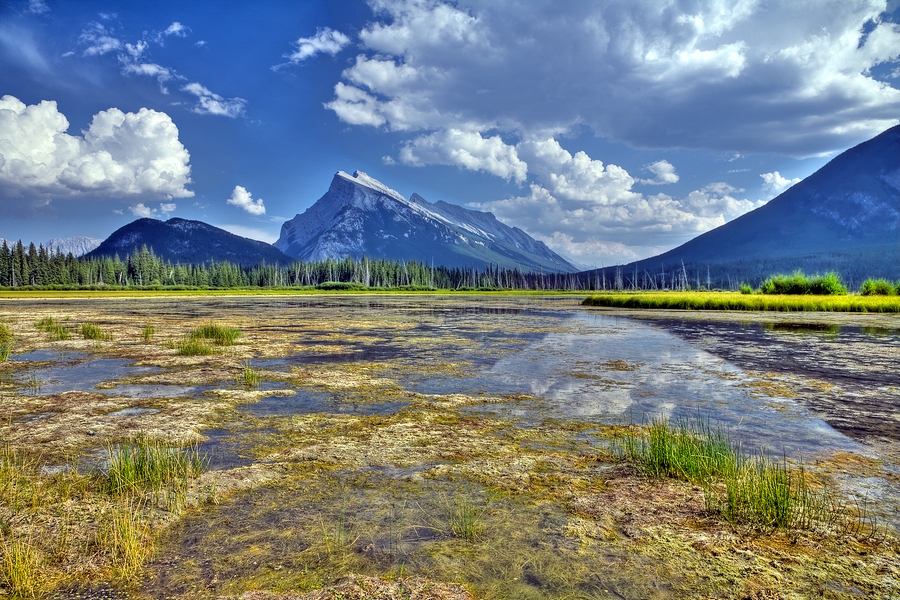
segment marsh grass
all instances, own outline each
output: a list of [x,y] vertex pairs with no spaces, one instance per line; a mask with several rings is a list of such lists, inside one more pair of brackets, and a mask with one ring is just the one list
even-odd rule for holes
[[479,506],[469,498],[464,496],[451,499],[444,498],[444,505],[448,528],[454,537],[470,542],[476,542],[484,533],[486,528],[485,523],[485,515],[489,505]]
[[89,340],[108,341],[112,341],[112,336],[97,325],[89,322],[86,322],[81,325],[80,332],[83,338]]
[[860,288],[860,295],[865,296],[891,296],[900,294],[900,282],[896,286],[884,279],[875,279],[869,278],[864,281]]
[[763,294],[798,295],[846,295],[847,291],[838,274],[831,272],[821,276],[808,277],[799,270],[790,275],[780,274],[768,277],[760,286],[759,291]]
[[249,360],[247,360],[242,363],[242,370],[240,375],[238,378],[238,382],[249,388],[254,388],[259,387],[261,377],[258,371],[253,368]]
[[185,448],[172,447],[159,440],[141,434],[120,444],[108,446],[109,466],[106,476],[106,487],[112,494],[123,495],[146,491],[153,492],[156,503],[164,499],[167,509],[177,511],[183,506],[184,498],[190,481],[201,474],[208,464],[207,456],[201,454],[197,446]]
[[240,328],[226,326],[214,323],[207,323],[192,329],[189,338],[193,340],[210,340],[215,344],[221,346],[229,346],[233,345],[241,334]]
[[141,332],[141,338],[145,343],[149,343],[156,331],[154,325],[150,324],[143,325]]
[[864,509],[853,510],[825,485],[813,485],[802,463],[794,467],[785,459],[775,460],[763,453],[747,454],[732,442],[727,432],[699,419],[671,424],[667,420],[655,419],[645,427],[630,430],[615,443],[614,448],[649,476],[685,479],[703,487],[707,511],[720,516],[735,527],[766,532],[781,530],[789,533],[817,528],[842,534],[873,535],[878,527]]
[[4,323],[0,323],[0,362],[4,362],[7,361],[15,344],[15,339],[9,327]]
[[900,296],[848,296],[782,295],[745,294],[730,292],[613,292],[593,295],[582,301],[582,305],[604,307],[642,309],[726,310],[753,311],[802,312],[809,311],[879,313],[900,313]]
[[13,598],[34,598],[40,590],[41,582],[43,578],[43,565],[42,555],[36,544],[30,540],[17,536],[5,535],[0,542],[0,577]]
[[35,327],[39,330],[50,334],[55,339],[61,341],[70,339],[71,335],[69,328],[65,324],[61,323],[52,317],[48,316],[41,319],[35,323]]
[[116,576],[126,580],[133,579],[141,573],[144,561],[152,554],[153,544],[149,524],[142,518],[143,508],[139,500],[128,498],[123,503],[113,506],[99,526],[97,534],[97,542],[109,557]]
[[182,356],[208,356],[214,354],[214,348],[203,340],[188,337],[172,344],[176,350],[176,354]]

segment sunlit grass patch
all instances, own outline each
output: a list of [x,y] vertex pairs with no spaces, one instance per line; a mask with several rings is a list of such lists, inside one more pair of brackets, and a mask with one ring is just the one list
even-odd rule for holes
[[150,324],[143,325],[141,332],[141,338],[145,343],[149,343],[156,331],[154,325]]
[[763,294],[801,295],[846,295],[847,291],[837,274],[832,272],[822,276],[807,277],[799,270],[790,275],[779,274],[768,277],[760,286],[759,291]]
[[0,540],[0,578],[13,598],[34,598],[40,590],[40,585],[43,578],[43,565],[42,554],[33,541],[11,534],[2,536]]
[[254,388],[259,386],[261,379],[259,372],[253,368],[249,360],[242,362],[242,370],[240,375],[238,378],[238,382],[249,388]]
[[203,340],[199,339],[195,339],[188,337],[172,344],[176,350],[176,354],[183,356],[208,356],[214,354],[214,348]]
[[129,494],[144,491],[153,492],[157,501],[164,492],[174,492],[164,497],[168,508],[181,506],[190,480],[200,475],[208,462],[207,458],[201,454],[196,446],[185,448],[173,447],[143,434],[122,443],[108,446],[109,467],[106,473],[106,487],[113,494]]
[[41,319],[35,323],[35,327],[39,330],[51,334],[52,337],[57,340],[68,340],[71,336],[69,328],[52,317],[48,316]]
[[0,362],[4,362],[7,361],[15,344],[15,339],[9,327],[4,323],[0,323]]
[[112,340],[112,336],[97,325],[89,322],[86,322],[81,325],[80,332],[84,339],[109,341]]
[[132,579],[141,573],[144,561],[153,553],[153,541],[148,523],[142,517],[141,503],[133,498],[128,498],[123,503],[113,506],[99,526],[97,534],[97,542],[109,558],[116,576],[123,579]]
[[867,296],[847,295],[843,296],[781,295],[742,294],[737,292],[611,292],[589,296],[581,304],[587,306],[639,309],[729,310],[744,311],[770,311],[787,312],[802,311],[900,313],[900,296]]
[[235,327],[226,326],[214,323],[207,323],[192,329],[189,338],[195,340],[209,340],[220,346],[228,346],[233,345],[241,334],[240,329]]
[[873,279],[871,278],[864,281],[860,288],[860,294],[864,296],[890,296],[900,294],[900,282],[896,286],[890,282],[884,279]]
[[662,419],[654,419],[648,426],[629,430],[617,441],[615,448],[648,475],[655,477],[671,477],[690,481],[703,487],[707,509],[711,513],[719,515],[734,526],[766,532],[780,530],[789,532],[819,528],[840,534],[871,535],[878,531],[875,523],[864,510],[852,510],[825,485],[813,485],[802,464],[793,467],[786,459],[774,460],[763,453],[750,454],[742,451],[721,428],[712,428],[707,421],[682,421],[674,424]]

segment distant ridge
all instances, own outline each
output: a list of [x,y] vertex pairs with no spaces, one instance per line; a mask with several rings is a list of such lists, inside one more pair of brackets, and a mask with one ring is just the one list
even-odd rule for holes
[[708,271],[714,286],[741,281],[756,284],[767,275],[800,269],[808,273],[838,272],[846,283],[857,285],[864,277],[884,277],[893,280],[900,279],[900,129],[899,125],[840,154],[820,169],[763,206],[663,254],[626,265],[621,268],[626,278],[633,278],[636,271],[640,280],[664,272],[685,271],[691,285],[705,285]]
[[293,260],[269,244],[236,235],[200,221],[175,218],[164,221],[149,218],[142,218],[127,224],[113,233],[95,249],[86,255],[88,258],[119,255],[122,259],[145,246],[158,256],[174,263],[195,264],[226,261],[246,266],[253,266],[261,263],[274,264],[289,264]]
[[518,228],[511,228],[501,223],[490,213],[471,210],[444,202],[430,203],[416,193],[407,199],[379,181],[357,170],[352,176],[339,170],[334,177],[328,191],[312,206],[284,224],[275,247],[299,260],[320,260],[328,258],[363,257],[415,261],[449,267],[480,268],[492,265],[529,271],[560,272],[578,271],[572,264]]
[[[75,257],[79,257],[89,252],[98,246],[103,240],[84,236],[75,236],[67,238],[53,238],[46,242],[39,244],[34,244],[43,246],[49,253],[54,254],[59,250],[62,254],[66,255],[70,253]],[[7,247],[13,248],[17,242],[0,238],[0,246],[6,243]],[[26,248],[31,244],[23,242],[23,244]]]

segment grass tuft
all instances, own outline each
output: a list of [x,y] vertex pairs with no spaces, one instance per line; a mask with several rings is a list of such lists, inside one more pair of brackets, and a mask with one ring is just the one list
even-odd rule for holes
[[93,323],[86,322],[82,324],[80,332],[84,339],[109,341],[112,340],[112,336],[108,332],[104,332],[99,326]]
[[208,356],[214,354],[214,348],[202,340],[189,337],[173,344],[177,351],[176,354],[183,356]]
[[259,372],[253,368],[249,360],[247,360],[242,363],[242,372],[237,381],[249,388],[254,388],[259,387],[261,379]]
[[155,333],[155,327],[151,324],[146,324],[142,329],[141,333],[141,337],[144,342],[147,343],[151,342],[152,337]]
[[874,534],[877,528],[864,510],[852,511],[825,486],[813,486],[802,464],[793,468],[786,459],[774,460],[763,453],[750,455],[742,452],[722,429],[710,427],[709,423],[684,421],[674,424],[656,418],[647,427],[633,429],[618,440],[616,447],[621,454],[650,476],[680,478],[704,487],[707,509],[735,526],[764,532],[779,530],[790,532],[820,528],[857,535],[863,533]]
[[53,318],[48,316],[41,319],[35,323],[35,327],[39,330],[49,333],[57,340],[67,340],[71,337],[69,329],[64,325]]
[[35,545],[20,537],[5,536],[0,545],[0,577],[13,597],[26,598],[34,598],[40,590],[41,581],[43,580],[42,555]]
[[885,279],[873,279],[871,278],[864,281],[860,288],[860,295],[865,296],[891,296],[900,294],[900,284],[895,286]]
[[760,286],[760,293],[767,294],[794,295],[846,295],[847,291],[845,286],[841,283],[839,275],[833,272],[827,274],[823,276],[808,277],[798,270],[793,275],[786,275],[780,274],[769,277]]
[[189,480],[200,475],[208,462],[206,457],[200,454],[197,446],[182,448],[171,447],[161,441],[141,434],[121,444],[108,446],[109,467],[106,477],[107,489],[114,494],[127,494],[144,490],[160,493],[164,488],[173,486],[177,489],[186,489]]
[[445,506],[447,513],[447,521],[449,529],[453,536],[469,542],[474,542],[485,532],[485,521],[484,517],[487,510],[487,505],[480,507],[467,497],[458,497],[452,500],[445,500]]
[[0,362],[4,362],[7,361],[15,344],[15,339],[9,327],[4,323],[0,323]]
[[213,323],[207,323],[193,329],[189,337],[193,340],[210,340],[217,345],[222,346],[229,346],[234,344],[241,333],[239,328],[225,326]]
[[105,550],[110,559],[117,576],[123,579],[130,580],[135,578],[141,573],[144,561],[151,555],[153,546],[149,526],[142,518],[142,508],[139,502],[130,498],[123,503],[112,508],[101,523],[97,533],[97,544]]

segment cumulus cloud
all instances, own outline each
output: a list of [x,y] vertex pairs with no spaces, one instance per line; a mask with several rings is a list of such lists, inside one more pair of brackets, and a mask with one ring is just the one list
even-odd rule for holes
[[448,129],[417,138],[407,143],[400,153],[400,161],[406,165],[422,166],[426,164],[442,164],[460,166],[470,170],[485,172],[521,183],[526,179],[527,164],[519,158],[515,147],[508,145],[498,136],[484,138],[479,132],[468,132],[455,129]]
[[764,182],[762,186],[763,193],[766,195],[767,199],[771,199],[779,195],[792,186],[801,181],[800,178],[787,179],[781,175],[777,170],[773,172],[761,174],[760,175]]
[[[141,218],[155,218],[158,216],[165,218],[171,213],[175,211],[177,207],[175,203],[160,203],[159,208],[151,208],[142,203],[137,203],[139,204],[129,206],[129,211],[135,216]],[[120,211],[113,211],[119,214],[123,213]]]
[[26,198],[99,197],[157,197],[176,198],[191,197],[194,193],[186,188],[190,181],[189,153],[178,139],[178,129],[167,114],[144,108],[135,113],[126,113],[115,107],[95,114],[90,125],[80,136],[68,135],[69,122],[53,100],[27,106],[15,97],[7,95],[0,98],[0,189],[7,195]]
[[218,94],[212,92],[204,86],[195,82],[182,87],[181,90],[196,96],[198,100],[192,111],[201,114],[207,114],[223,116],[234,118],[238,117],[245,113],[246,100],[238,97],[227,99]]
[[165,30],[158,32],[154,37],[155,41],[160,44],[164,43],[166,37],[173,36],[184,38],[186,37],[189,30],[186,26],[177,21],[170,24]]
[[230,197],[226,203],[240,208],[253,215],[263,215],[266,211],[262,198],[253,200],[250,192],[242,186],[236,185]]
[[530,184],[528,195],[472,204],[482,210],[488,210],[506,222],[520,227],[579,262],[600,261],[608,263],[625,262],[653,255],[720,225],[763,204],[735,197],[743,191],[723,182],[712,183],[679,199],[665,194],[645,195],[634,190],[635,179],[622,167],[593,159],[584,152],[570,153],[551,138],[519,143],[520,155],[527,157],[529,168],[537,174],[541,182]]
[[656,176],[650,179],[639,179],[640,183],[651,185],[673,184],[678,182],[680,178],[677,174],[673,165],[665,160],[661,160],[646,166],[645,170],[649,171]]
[[[883,19],[885,0],[825,0],[813,9],[805,3],[741,3],[725,7],[717,0],[701,0],[690,5],[672,4],[662,8],[654,0],[559,4],[552,0],[467,0],[457,1],[372,1],[376,18],[359,33],[364,53],[343,74],[329,108],[349,124],[383,126],[394,131],[455,129],[530,135],[586,126],[599,135],[641,146],[699,148],[731,152],[778,152],[798,156],[817,155],[848,147],[895,124],[900,107],[900,90],[872,77],[871,67],[900,60],[900,27]],[[869,21],[875,25],[863,40],[860,32]]]
[[291,53],[284,56],[292,63],[296,64],[304,61],[320,53],[325,53],[334,56],[350,43],[350,38],[341,32],[326,27],[324,28],[318,28],[316,34],[311,37],[302,37],[295,41],[295,45],[297,49]]

